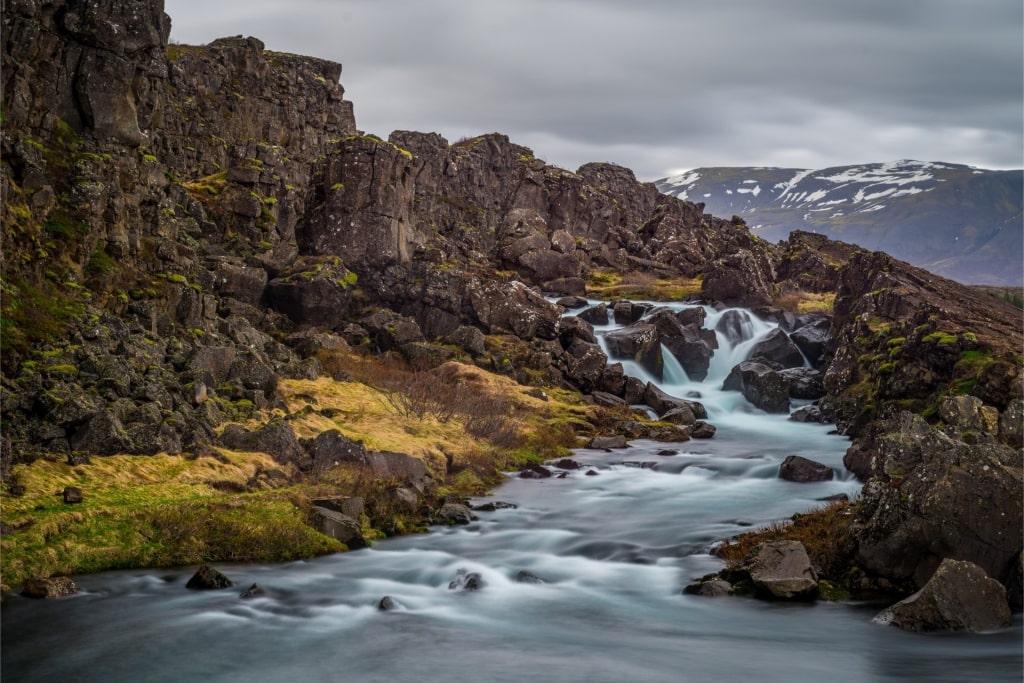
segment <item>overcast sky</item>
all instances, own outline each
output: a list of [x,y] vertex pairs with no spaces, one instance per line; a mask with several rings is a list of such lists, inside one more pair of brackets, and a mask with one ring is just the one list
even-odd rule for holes
[[451,141],[497,130],[550,163],[571,170],[588,161],[609,161],[632,168],[642,181],[701,166],[775,166],[812,168],[903,159],[963,163],[985,168],[1022,168],[1024,114],[1024,5],[1018,0],[164,0],[172,22],[171,40],[199,45],[227,35],[254,35],[270,49],[311,55],[343,63],[342,81],[361,130],[384,137],[395,129],[439,132]]

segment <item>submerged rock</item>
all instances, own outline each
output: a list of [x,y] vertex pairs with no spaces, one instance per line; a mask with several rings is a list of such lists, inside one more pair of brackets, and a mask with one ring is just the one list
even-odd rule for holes
[[394,599],[389,596],[383,596],[380,600],[377,605],[377,609],[380,611],[394,611],[399,607],[397,603]]
[[915,594],[881,612],[874,619],[875,623],[889,624],[909,631],[961,631],[976,632],[989,631],[1010,626],[1012,622],[1005,589],[999,582],[987,576],[983,569],[972,563],[946,558],[926,585]]
[[483,588],[486,584],[481,575],[477,572],[469,572],[465,569],[459,569],[455,578],[448,585],[449,590],[475,591]]

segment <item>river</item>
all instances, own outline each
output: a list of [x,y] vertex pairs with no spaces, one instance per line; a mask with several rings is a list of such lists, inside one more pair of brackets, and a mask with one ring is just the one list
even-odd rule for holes
[[[692,383],[676,368],[667,368],[664,387],[676,396],[698,390],[718,431],[714,439],[674,444],[634,441],[627,450],[579,450],[572,456],[584,466],[561,479],[522,479],[512,474],[491,496],[473,502],[504,501],[518,507],[479,513],[473,524],[378,542],[372,548],[284,565],[217,565],[238,588],[200,593],[183,588],[196,568],[121,571],[74,577],[81,592],[70,598],[39,602],[13,595],[3,604],[1,674],[5,682],[255,682],[306,680],[369,682],[458,681],[716,682],[1006,682],[1022,680],[1022,621],[1018,614],[1012,628],[989,634],[913,634],[871,622],[881,606],[854,602],[793,604],[682,595],[684,584],[721,566],[708,550],[718,540],[819,505],[822,498],[839,493],[855,496],[860,486],[841,467],[848,441],[823,425],[797,423],[752,409],[736,392],[720,392],[723,367],[747,351],[739,345],[720,348],[706,383]],[[778,463],[788,454],[801,454],[832,466],[838,475],[833,481],[799,485],[777,479]],[[485,585],[478,591],[449,590],[459,571],[478,572]],[[238,593],[254,582],[268,589],[266,596],[242,599]],[[379,611],[376,604],[387,594],[398,606],[392,611]],[[519,571],[531,572],[543,583],[517,582]],[[754,339],[770,325],[752,331]]]

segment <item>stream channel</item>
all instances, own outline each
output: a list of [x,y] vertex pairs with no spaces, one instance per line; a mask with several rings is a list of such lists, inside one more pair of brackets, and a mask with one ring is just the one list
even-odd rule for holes
[[[434,529],[432,533],[378,541],[372,548],[282,565],[216,565],[235,582],[236,589],[192,592],[184,587],[196,568],[115,571],[74,577],[81,593],[51,602],[12,596],[2,606],[2,677],[5,682],[243,683],[304,681],[397,682],[747,682],[1021,682],[1023,621],[1017,614],[1012,628],[989,634],[914,634],[871,622],[881,605],[852,602],[800,604],[682,595],[685,584],[722,566],[708,551],[717,541],[822,504],[820,499],[843,492],[854,498],[861,487],[841,465],[848,442],[828,425],[799,423],[754,409],[738,392],[721,392],[724,376],[774,324],[751,319],[746,340],[732,345],[722,338],[705,383],[690,382],[667,350],[663,390],[678,397],[697,391],[717,432],[713,439],[671,444],[637,440],[621,451],[578,449],[572,457],[585,466],[562,479],[522,479],[513,474],[490,496],[472,502],[505,501],[518,507],[476,513],[480,519],[467,526]],[[834,481],[797,484],[778,479],[779,462],[794,453],[832,466]],[[486,585],[478,591],[448,590],[460,570],[479,573]],[[240,599],[239,592],[254,582],[268,589],[265,597]],[[398,604],[394,611],[380,612],[376,604],[387,594]],[[521,583],[514,578],[525,569],[545,582]],[[626,374],[651,379],[641,367],[625,362]],[[709,309],[705,327],[711,330],[721,313]],[[596,326],[599,336],[615,327]]]

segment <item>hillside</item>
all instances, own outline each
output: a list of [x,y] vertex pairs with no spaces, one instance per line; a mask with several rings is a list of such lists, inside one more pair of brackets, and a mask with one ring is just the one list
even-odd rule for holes
[[1024,177],[1021,171],[995,171],[954,164],[904,160],[888,163],[878,163],[813,170],[806,169],[725,167],[701,168],[657,181],[660,191],[705,205],[705,210],[715,215],[744,217],[754,233],[772,242],[785,239],[793,229],[814,232],[872,250],[880,250],[935,273],[968,284],[1019,286],[1024,282],[1022,196]]

